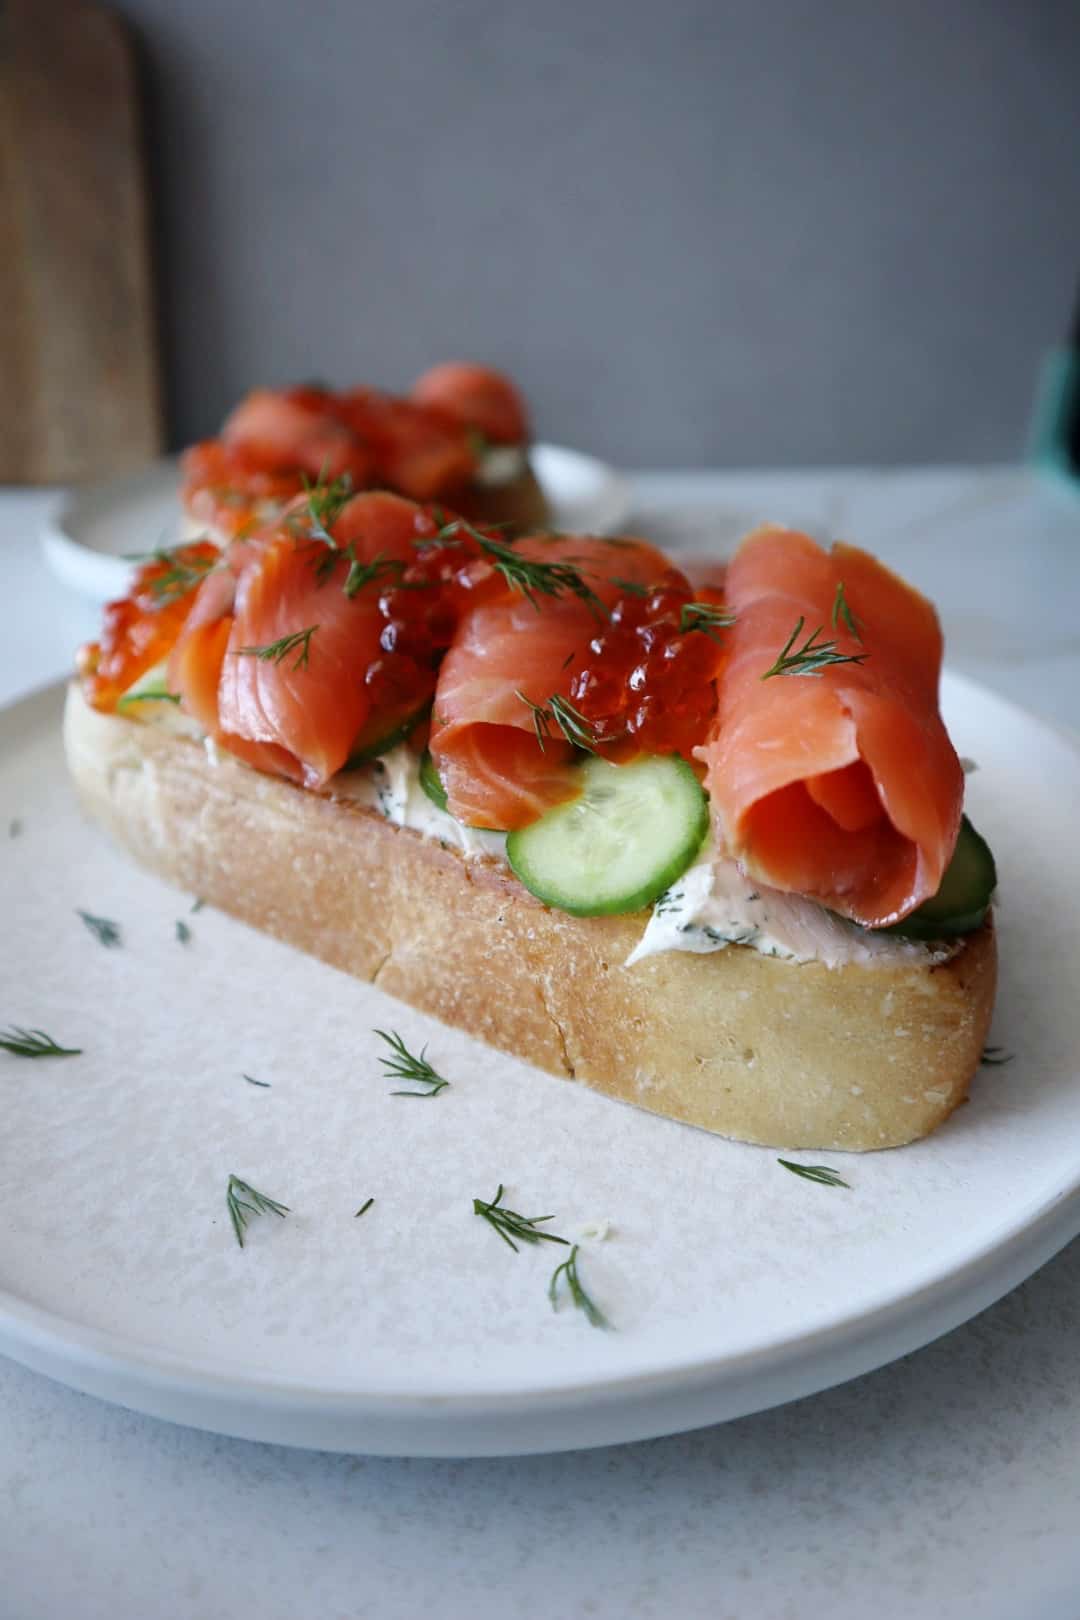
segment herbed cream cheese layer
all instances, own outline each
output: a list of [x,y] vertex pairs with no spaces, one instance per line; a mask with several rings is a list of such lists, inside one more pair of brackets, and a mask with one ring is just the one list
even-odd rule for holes
[[[655,904],[638,945],[627,959],[627,967],[651,955],[669,951],[709,953],[736,945],[795,963],[818,962],[833,968],[851,964],[884,966],[944,959],[950,951],[863,930],[806,899],[756,885],[732,861],[721,858],[711,837],[696,861]],[[395,825],[406,827],[461,853],[466,859],[485,858],[506,862],[506,834],[465,826],[429,800],[420,783],[418,756],[402,744],[365,767],[340,773],[323,790],[332,798],[346,799],[377,811]]]
[[[655,902],[641,938],[625,965],[671,950],[703,954],[738,946],[797,964],[815,962],[833,969],[853,964],[866,967],[929,964],[947,959],[955,947],[927,945],[861,929],[809,900],[760,885],[720,854],[711,835],[691,867]],[[321,791],[330,798],[353,802],[471,859],[506,861],[506,834],[463,825],[428,798],[419,780],[419,757],[403,743],[365,766],[340,772]],[[208,758],[215,763],[219,752],[192,719],[171,702],[150,701],[127,706],[128,717],[205,743]],[[147,673],[131,690],[165,690],[165,667]]]
[[951,956],[954,947],[930,947],[922,943],[863,929],[808,899],[769,888],[746,875],[735,862],[721,856],[711,835],[696,860],[655,904],[641,940],[627,960],[627,965],[667,950],[707,953],[733,946],[749,947],[764,955],[798,963],[818,962],[832,969],[854,964],[866,967],[936,962]]
[[506,834],[466,826],[438,807],[425,793],[419,779],[419,760],[413,751],[402,743],[362,768],[341,772],[328,783],[324,791],[332,798],[346,799],[377,811],[395,825],[407,827],[434,841],[458,851],[467,859],[483,856],[505,861]]

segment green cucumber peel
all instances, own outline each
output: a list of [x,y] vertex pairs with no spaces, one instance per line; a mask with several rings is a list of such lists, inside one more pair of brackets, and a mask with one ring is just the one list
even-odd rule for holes
[[413,730],[429,711],[431,704],[424,704],[391,730],[369,745],[352,753],[346,762],[345,769],[357,768],[383,755],[407,740]]
[[955,848],[936,894],[902,920],[885,931],[913,939],[930,940],[950,938],[972,932],[983,924],[992,901],[997,882],[996,866],[989,846],[967,818],[963,815]]

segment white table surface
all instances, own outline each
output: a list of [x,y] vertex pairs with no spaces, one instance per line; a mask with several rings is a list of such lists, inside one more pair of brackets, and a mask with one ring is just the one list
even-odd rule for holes
[[[971,1323],[907,1359],[818,1397],[690,1435],[588,1453],[475,1462],[362,1459],[260,1446],[173,1427],[77,1395],[0,1357],[0,1620],[216,1620],[243,1614],[263,1620],[392,1620],[560,1617],[771,1620],[826,1612],[834,1620],[954,1620],[1074,1620],[1080,1612],[1080,1239],[1022,1287]],[[671,545],[725,545],[756,521],[771,517],[868,545],[938,601],[951,665],[1057,722],[1080,729],[1080,497],[1015,469],[638,475],[633,528]],[[94,632],[98,611],[53,582],[38,555],[36,529],[49,496],[0,490],[0,539],[6,628],[0,642],[0,703],[64,674],[74,646]]]

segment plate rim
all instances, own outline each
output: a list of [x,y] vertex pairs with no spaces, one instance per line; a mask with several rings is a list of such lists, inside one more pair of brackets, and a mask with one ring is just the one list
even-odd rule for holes
[[663,1371],[629,1373],[530,1391],[455,1392],[422,1396],[395,1391],[334,1389],[235,1374],[198,1359],[177,1357],[78,1323],[0,1290],[0,1352],[70,1387],[154,1417],[241,1438],[356,1454],[420,1457],[530,1455],[629,1443],[746,1416],[829,1388],[880,1368],[970,1320],[1036,1271],[1080,1233],[1080,1189],[1057,1194],[1002,1241],[988,1243],[961,1267],[908,1295],[767,1349]]

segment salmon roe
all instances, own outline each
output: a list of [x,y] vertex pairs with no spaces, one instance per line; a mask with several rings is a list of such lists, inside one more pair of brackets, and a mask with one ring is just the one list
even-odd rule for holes
[[439,528],[449,515],[438,511],[430,519],[430,534],[420,536],[414,560],[405,565],[386,561],[377,607],[382,623],[379,635],[379,655],[368,665],[363,678],[371,699],[371,719],[357,745],[357,752],[384,739],[420,712],[432,697],[438,665],[454,637],[465,603],[474,598],[490,576],[490,569],[476,566],[482,552],[474,538],[462,532],[439,538]]
[[622,596],[612,607],[610,625],[590,641],[588,651],[570,679],[569,697],[591,726],[600,753],[618,760],[640,753],[679,753],[689,759],[693,748],[703,742],[718,705],[715,682],[725,656],[723,628],[684,628],[684,607],[695,601],[719,607],[723,600],[721,591],[707,587],[695,593],[680,573],[672,568],[647,593]]
[[217,547],[203,540],[166,553],[139,568],[131,594],[106,605],[100,642],[86,644],[78,654],[78,669],[83,678],[87,700],[98,709],[112,709],[123,692],[170,653],[189,614],[193,592],[222,557]]

